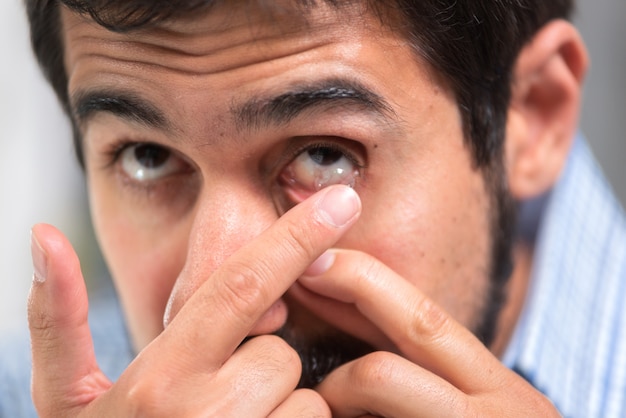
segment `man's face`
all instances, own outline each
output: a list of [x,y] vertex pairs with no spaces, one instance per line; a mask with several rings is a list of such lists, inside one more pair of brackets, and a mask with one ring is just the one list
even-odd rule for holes
[[[91,204],[97,235],[117,287],[136,349],[141,349],[162,331],[164,318],[169,321],[214,269],[293,206],[329,183],[351,184],[361,197],[363,210],[359,221],[336,246],[370,253],[427,294],[470,330],[482,322],[491,272],[490,200],[482,173],[473,168],[471,156],[463,137],[459,113],[452,94],[417,56],[404,39],[361,10],[335,12],[320,5],[309,13],[306,24],[289,12],[265,12],[221,6],[192,18],[170,22],[153,29],[116,35],[67,11],[62,14],[70,95],[82,134]],[[297,332],[326,332],[305,292],[290,291],[272,307],[250,334],[274,332],[288,320]],[[371,324],[357,333],[376,348],[389,348],[389,342]],[[349,316],[345,328],[351,333]]]

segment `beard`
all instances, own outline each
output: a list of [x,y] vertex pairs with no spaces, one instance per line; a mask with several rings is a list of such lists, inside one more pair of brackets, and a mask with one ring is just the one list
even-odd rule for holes
[[490,198],[490,208],[489,219],[491,243],[491,252],[489,262],[489,277],[488,288],[484,297],[483,308],[476,324],[471,330],[482,343],[489,348],[495,339],[499,317],[506,300],[508,283],[513,271],[513,249],[515,240],[516,222],[516,204],[508,190],[507,181],[502,157],[496,158],[493,167],[485,168],[484,176]]
[[274,334],[282,338],[299,354],[302,365],[302,372],[297,388],[315,388],[327,375],[340,366],[374,351],[373,347],[359,339],[338,331],[333,331],[329,334],[322,334],[305,336],[298,332],[289,322]]

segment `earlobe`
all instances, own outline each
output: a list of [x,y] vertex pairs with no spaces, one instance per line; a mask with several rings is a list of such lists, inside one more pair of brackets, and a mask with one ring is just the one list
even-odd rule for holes
[[558,20],[550,23],[537,33],[531,42],[523,48],[516,62],[513,77],[511,102],[508,113],[506,147],[506,162],[509,187],[514,197],[518,199],[528,198],[541,194],[551,187],[558,178],[565,161],[577,127],[583,79],[588,65],[587,53],[584,44],[577,31],[569,22]]

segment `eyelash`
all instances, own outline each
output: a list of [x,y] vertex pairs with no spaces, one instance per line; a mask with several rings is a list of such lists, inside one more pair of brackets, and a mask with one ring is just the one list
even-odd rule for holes
[[[119,160],[121,155],[126,149],[135,145],[142,144],[143,142],[127,140],[120,140],[111,144],[104,150],[103,154],[105,158],[105,162],[103,166],[104,169],[108,169],[113,167]],[[151,144],[150,142],[146,142],[146,144]]]
[[[342,153],[356,168],[361,169],[367,168],[367,164],[361,158],[357,158],[354,151],[350,150],[347,146],[343,146],[331,141],[324,141],[314,142],[313,142],[299,146],[288,152],[286,160],[280,167],[284,167],[292,162],[296,158],[303,153],[312,150],[327,148],[333,151]],[[358,144],[354,141],[349,141],[355,144]]]

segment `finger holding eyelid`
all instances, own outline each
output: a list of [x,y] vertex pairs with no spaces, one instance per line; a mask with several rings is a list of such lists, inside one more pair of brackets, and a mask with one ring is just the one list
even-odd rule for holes
[[489,370],[476,368],[477,364],[492,366],[491,370],[499,370],[500,363],[470,331],[457,322],[416,287],[375,258],[357,251],[334,249],[319,258],[298,282],[310,291],[334,300],[352,305],[390,338],[405,357],[438,374],[464,391],[471,391],[490,381]]

